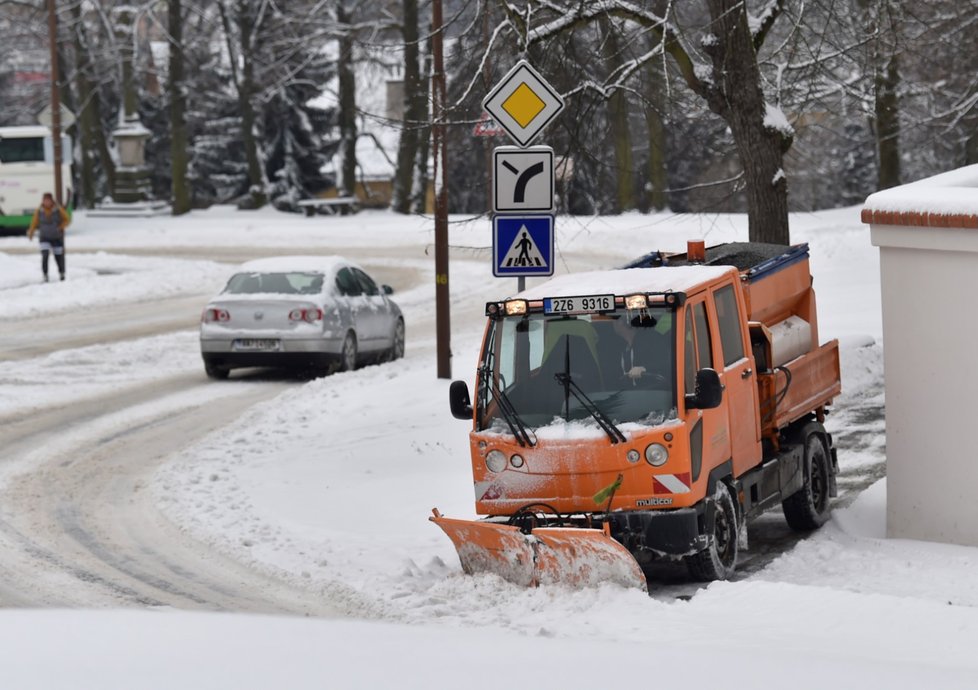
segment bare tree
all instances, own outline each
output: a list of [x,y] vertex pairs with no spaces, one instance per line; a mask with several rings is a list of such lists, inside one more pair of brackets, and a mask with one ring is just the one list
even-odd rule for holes
[[[772,0],[755,16],[749,14],[745,0],[704,0],[709,19],[708,31],[702,33],[698,50],[694,50],[692,32],[683,31],[670,13],[660,16],[638,4],[621,0],[597,0],[588,4],[542,0],[537,3],[505,3],[510,24],[526,46],[550,40],[562,33],[608,18],[618,18],[655,38],[655,46],[645,54],[620,65],[602,84],[587,79],[568,96],[591,88],[608,97],[627,86],[632,77],[663,51],[671,57],[686,85],[726,122],[730,129],[743,167],[749,217],[750,240],[785,243],[789,241],[787,183],[783,168],[783,156],[791,145],[793,132],[780,109],[765,99],[757,55],[774,24],[782,13],[786,0]],[[534,16],[534,8],[543,16]],[[706,64],[698,57],[706,55]]]
[[420,137],[428,114],[427,87],[422,80],[418,4],[417,0],[402,0],[402,34],[404,55],[403,80],[404,99],[403,122],[400,137],[391,208],[400,213],[408,213],[411,208],[415,163],[418,153]]
[[183,10],[181,0],[168,0],[169,63],[168,70],[168,88],[170,103],[169,117],[171,141],[171,202],[173,215],[180,215],[188,212],[191,207],[191,197],[187,179],[189,159],[186,108],[185,62],[183,39]]

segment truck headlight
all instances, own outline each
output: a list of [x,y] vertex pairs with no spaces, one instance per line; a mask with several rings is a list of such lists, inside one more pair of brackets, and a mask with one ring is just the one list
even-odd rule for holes
[[648,446],[645,451],[645,456],[648,463],[653,466],[658,467],[663,465],[667,462],[669,455],[668,450],[662,445],[658,443],[653,443]]
[[503,471],[507,465],[507,460],[505,454],[498,450],[492,450],[487,454],[486,461],[486,466],[489,471],[496,473]]

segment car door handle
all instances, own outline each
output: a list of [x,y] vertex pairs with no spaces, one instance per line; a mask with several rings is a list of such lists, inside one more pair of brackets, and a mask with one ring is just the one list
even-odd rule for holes
[[753,374],[752,369],[748,368],[743,371],[741,375],[742,380],[743,379],[747,379]]

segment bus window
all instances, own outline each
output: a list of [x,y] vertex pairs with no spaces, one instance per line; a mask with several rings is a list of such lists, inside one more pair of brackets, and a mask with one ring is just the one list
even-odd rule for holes
[[37,162],[45,161],[44,150],[44,140],[40,137],[31,137],[29,138],[0,138],[0,163]]

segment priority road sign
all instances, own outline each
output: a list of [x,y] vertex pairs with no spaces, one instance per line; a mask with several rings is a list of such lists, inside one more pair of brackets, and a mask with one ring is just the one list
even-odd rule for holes
[[544,146],[522,148],[509,146],[495,148],[493,152],[493,210],[498,213],[554,213],[554,153],[552,148]]
[[493,89],[483,102],[483,107],[519,146],[526,147],[534,137],[542,131],[564,108],[563,98],[526,60],[521,60]]
[[554,217],[550,215],[526,215],[522,216],[496,216],[493,220],[493,272],[496,277],[547,276],[553,275],[554,235]]

